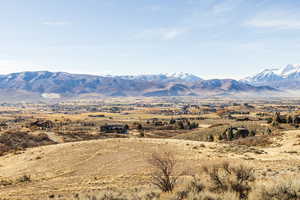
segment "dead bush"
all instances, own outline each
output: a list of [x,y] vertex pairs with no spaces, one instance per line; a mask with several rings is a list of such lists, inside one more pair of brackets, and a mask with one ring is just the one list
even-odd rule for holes
[[218,194],[207,192],[202,192],[204,193],[194,194],[190,195],[187,199],[188,200],[239,200],[235,193],[230,192],[226,192],[222,194]]
[[257,200],[255,199],[264,200],[299,200],[300,198],[300,183],[299,179],[293,178],[294,179],[280,181],[274,184],[270,183],[264,185],[250,194],[250,200]]
[[236,194],[236,193],[231,192],[227,192],[218,194],[207,191],[196,192],[196,191],[183,190],[181,191],[176,193],[176,195],[171,199],[174,200],[239,200],[239,198]]
[[151,157],[148,161],[148,163],[152,166],[153,172],[152,170],[151,179],[152,177],[151,183],[159,188],[161,191],[166,192],[172,192],[176,184],[178,179],[181,174],[180,174],[175,171],[176,163],[177,163],[175,158],[173,154],[169,152],[165,152],[160,154],[156,153],[153,153]]
[[31,182],[31,176],[29,175],[24,175],[20,177],[15,181],[18,182],[23,183],[27,182]]
[[106,190],[94,192],[90,194],[78,194],[74,195],[74,200],[159,200],[160,198],[160,194],[156,192],[153,191],[145,192],[138,189],[134,189],[133,191],[129,191],[123,192],[125,191],[119,191],[115,189],[108,189]]
[[252,136],[254,137],[241,138],[230,142],[230,143],[240,145],[244,145],[249,147],[252,146],[260,146],[262,147],[267,146],[272,144],[272,143],[269,137],[267,136]]
[[194,177],[188,185],[183,189],[179,191],[174,195],[172,199],[175,200],[240,200],[239,195],[239,194],[233,191],[224,191],[220,192],[214,191],[210,191],[209,183],[208,185],[206,181],[207,180],[198,177]]
[[199,178],[194,176],[192,181],[183,189],[177,192],[176,193],[174,198],[172,199],[177,200],[182,200],[187,199],[191,196],[193,196],[200,193],[204,192],[205,188],[204,184],[203,184]]
[[0,179],[0,186],[8,186],[13,184],[13,181],[8,179]]
[[210,182],[209,191],[213,192],[214,193],[220,193],[233,192],[237,194],[238,194],[239,198],[242,199],[247,199],[249,193],[252,189],[251,185],[255,180],[254,174],[254,170],[251,168],[246,167],[242,165],[236,166],[231,165],[227,162],[223,162],[219,164],[215,164],[208,166],[204,166],[203,170],[206,176],[208,176]]
[[29,134],[25,132],[7,132],[0,135],[0,156],[10,151],[22,150],[23,149],[33,147],[47,145],[54,144],[56,143],[51,140],[50,140],[46,134],[32,135]]

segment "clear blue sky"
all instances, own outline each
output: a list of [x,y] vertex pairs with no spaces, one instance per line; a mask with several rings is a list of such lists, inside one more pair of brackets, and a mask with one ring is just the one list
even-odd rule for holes
[[0,25],[0,73],[8,73],[17,71],[34,70],[66,71],[76,73],[101,74],[127,74],[184,72],[193,73],[205,78],[213,78],[241,77],[255,73],[261,69],[273,66],[283,66],[289,63],[300,63],[300,1],[296,0],[1,0]]

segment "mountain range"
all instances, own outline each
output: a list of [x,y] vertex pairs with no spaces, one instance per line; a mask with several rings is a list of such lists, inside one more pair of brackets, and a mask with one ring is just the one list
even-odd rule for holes
[[246,83],[251,84],[257,86],[262,86],[262,85],[271,87],[282,90],[299,90],[300,88],[300,65],[295,65],[289,64],[289,65],[279,68],[274,68],[266,69],[252,76],[246,77],[240,81]]
[[0,96],[5,97],[13,94],[16,98],[28,95],[34,97],[38,96],[46,98],[73,97],[86,96],[89,94],[96,94],[102,96],[118,97],[121,96],[145,96],[149,97],[154,96],[199,96],[203,97],[210,96],[221,96],[242,93],[259,93],[274,92],[278,90],[268,86],[255,86],[243,81],[238,81],[231,79],[219,79],[205,80],[192,74],[183,73],[148,75],[124,76],[116,76],[108,75],[104,76],[73,74],[62,72],[36,71],[34,72],[26,72],[14,73],[6,75],[0,75]]

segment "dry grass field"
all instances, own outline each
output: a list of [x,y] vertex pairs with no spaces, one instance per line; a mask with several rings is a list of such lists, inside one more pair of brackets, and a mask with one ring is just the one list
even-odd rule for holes
[[[80,193],[101,190],[109,188],[128,189],[144,187],[149,190],[154,189],[150,184],[149,175],[150,172],[147,160],[153,152],[170,151],[174,153],[179,161],[179,168],[191,170],[194,174],[200,173],[201,166],[210,162],[218,162],[225,160],[231,163],[242,163],[248,166],[253,166],[258,177],[263,181],[287,176],[296,177],[300,174],[300,150],[299,139],[300,131],[289,131],[284,133],[281,138],[275,141],[277,145],[273,147],[263,148],[256,148],[264,153],[258,153],[252,149],[232,149],[224,152],[224,149],[231,147],[227,144],[222,144],[207,142],[203,142],[168,139],[117,139],[97,140],[62,144],[39,147],[29,149],[16,155],[12,154],[7,155],[0,158],[1,167],[0,170],[2,180],[11,181],[11,185],[6,186],[2,186],[0,193],[2,199],[47,199],[53,196],[59,199],[69,199],[75,194]],[[30,176],[30,182],[18,182],[15,180],[25,175]]]
[[[107,105],[96,106],[94,102],[90,105],[84,102],[56,105],[26,105],[21,107],[17,105],[1,107],[0,140],[0,200],[44,200],[51,199],[74,200],[122,200],[157,199],[182,200],[186,199],[213,200],[233,200],[242,199],[281,200],[299,199],[300,184],[295,186],[288,182],[300,179],[300,130],[297,125],[296,119],[297,110],[291,111],[282,109],[280,104],[263,104],[253,103],[249,106],[234,106],[230,103],[227,108],[224,102],[212,104],[209,112],[207,102],[202,106],[189,106],[178,104],[166,105],[146,99],[149,104],[138,104],[136,99],[129,103],[115,100]],[[153,182],[153,167],[149,161],[154,154],[162,154],[166,152],[172,154],[176,160],[176,171],[181,172],[178,176],[178,180],[172,192],[162,192]],[[255,177],[255,181],[243,182],[233,187],[233,179],[225,180],[227,171],[222,171],[222,180],[224,185],[217,190],[211,188],[214,179],[208,179],[210,173],[223,168],[213,168],[227,162],[231,166],[242,166],[253,169],[251,176]],[[104,132],[109,125],[119,128],[127,127],[125,132]],[[238,172],[240,177],[247,177],[248,172],[231,167],[230,176]],[[246,196],[237,197],[235,188],[250,188]],[[230,130],[245,131],[247,136],[236,135],[239,132],[232,132],[230,138],[225,139],[220,137],[229,134]],[[289,186],[283,185],[261,192],[265,186],[272,187],[281,181]],[[278,110],[282,112],[281,121],[273,114]],[[285,121],[289,113],[293,113],[293,122]],[[276,190],[276,194],[265,192]],[[272,123],[267,120],[271,116]],[[287,197],[291,192],[292,196]]]

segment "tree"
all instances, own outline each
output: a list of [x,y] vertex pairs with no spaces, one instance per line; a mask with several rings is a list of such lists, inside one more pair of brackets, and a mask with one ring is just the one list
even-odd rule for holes
[[268,127],[267,129],[266,127],[265,134],[267,135],[271,135],[272,134],[272,130]]
[[185,129],[184,124],[182,121],[178,121],[177,124],[178,128],[181,129]]
[[124,125],[124,129],[129,130],[129,126],[130,125],[126,124]]
[[142,124],[139,123],[137,126],[137,130],[142,130],[143,128]]
[[141,130],[140,133],[140,137],[145,137],[145,135],[144,130]]
[[227,139],[230,141],[234,139],[233,128],[231,127],[227,129]]
[[221,133],[219,136],[218,134],[218,140],[220,141],[224,139]]
[[199,124],[195,122],[192,122],[190,125],[190,129],[194,129],[199,127]]
[[213,142],[214,140],[214,139],[213,135],[209,134],[207,137],[207,141],[209,142]]
[[280,113],[278,112],[276,112],[273,117],[273,119],[271,125],[274,127],[278,127],[280,122],[281,122],[280,115]]
[[176,120],[172,118],[169,122],[169,124],[175,124],[176,122]]
[[292,115],[287,115],[287,123],[289,124],[293,124],[293,120],[294,122]]
[[256,131],[255,130],[251,130],[249,135],[253,137],[254,136],[256,135]]

